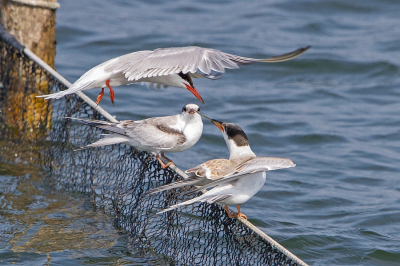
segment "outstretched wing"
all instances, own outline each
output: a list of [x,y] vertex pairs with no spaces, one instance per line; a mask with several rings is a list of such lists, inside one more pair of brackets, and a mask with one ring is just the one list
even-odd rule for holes
[[131,53],[120,57],[105,67],[105,71],[116,73],[123,73],[129,81],[138,81],[139,79],[172,74],[176,74],[181,72],[185,74],[189,72],[194,73],[200,71],[207,76],[213,71],[224,73],[226,69],[236,69],[243,64],[250,64],[254,62],[279,62],[292,59],[300,55],[310,48],[310,46],[298,49],[295,51],[265,59],[256,59],[243,57],[226,53],[213,49],[191,46],[189,47],[181,47],[157,49],[153,51],[143,51]]

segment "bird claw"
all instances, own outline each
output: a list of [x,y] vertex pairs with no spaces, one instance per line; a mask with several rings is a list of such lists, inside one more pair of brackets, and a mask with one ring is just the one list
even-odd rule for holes
[[161,152],[161,156],[169,161],[167,164],[164,164],[163,162],[160,158],[158,154],[156,155],[156,159],[158,160],[161,165],[161,166],[163,169],[167,168],[171,165],[175,165],[173,161],[168,158],[162,153]]
[[162,168],[165,168],[163,169],[167,168],[172,165],[175,165],[172,161],[166,164],[162,164],[162,166],[161,164]]
[[246,220],[247,220],[247,216],[242,213],[235,213],[235,218],[236,218],[240,217],[245,219]]
[[96,101],[96,105],[97,107],[99,103],[104,95],[104,88],[102,88],[102,90],[98,96]]
[[247,220],[247,216],[240,212],[240,204],[238,206],[238,210],[239,212],[237,213],[231,213],[226,205],[224,207],[225,211],[226,211],[229,218],[237,218],[239,217],[244,219]]

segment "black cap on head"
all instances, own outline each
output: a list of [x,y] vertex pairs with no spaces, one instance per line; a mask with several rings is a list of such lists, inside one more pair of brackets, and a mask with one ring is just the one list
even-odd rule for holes
[[248,139],[245,133],[241,128],[241,127],[235,124],[231,123],[223,123],[223,126],[228,137],[228,139],[232,139],[236,144],[238,147],[245,146],[249,145]]

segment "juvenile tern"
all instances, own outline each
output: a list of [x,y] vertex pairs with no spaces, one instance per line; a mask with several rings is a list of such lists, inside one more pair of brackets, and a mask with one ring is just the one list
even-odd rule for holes
[[[225,140],[230,152],[230,156],[229,160],[218,159],[209,161],[189,170],[189,179],[181,181],[154,189],[148,194],[186,185],[203,185],[189,192],[190,194],[202,190],[214,187],[200,196],[172,206],[158,213],[163,213],[184,206],[193,204],[197,202],[219,203],[223,205],[229,217],[242,217],[246,219],[248,218],[240,212],[240,205],[245,202],[253,196],[261,189],[265,182],[266,178],[266,171],[294,167],[295,163],[291,159],[272,157],[257,157],[250,148],[246,134],[239,126],[231,123],[224,123],[207,117],[202,115],[208,119],[222,131]],[[237,205],[238,213],[230,213],[227,205]]]
[[218,77],[211,75],[211,71],[224,73],[226,69],[238,69],[239,65],[250,64],[256,62],[279,62],[292,59],[300,55],[310,48],[310,46],[298,49],[292,52],[264,59],[256,59],[243,57],[222,52],[218,50],[193,46],[187,47],[162,48],[154,50],[149,50],[134,52],[111,59],[96,66],[85,73],[74,83],[66,90],[51,94],[38,96],[47,99],[58,99],[66,95],[95,88],[102,88],[96,102],[98,105],[104,94],[104,88],[108,87],[110,91],[110,98],[112,103],[114,103],[114,91],[112,87],[141,82],[145,82],[165,87],[170,86],[182,88],[189,90],[203,104],[205,103],[193,84],[192,78],[205,78],[214,79]]
[[[202,134],[203,126],[202,120],[198,112],[201,109],[195,104],[187,104],[182,109],[182,113],[177,115],[160,117],[155,117],[137,121],[127,120],[117,123],[104,121],[73,118],[69,118],[82,123],[112,132],[112,134],[108,134],[103,138],[93,143],[81,148],[90,148],[122,143],[134,147],[139,150],[155,153],[157,159],[164,169],[174,163],[163,154],[166,153],[171,153],[184,151],[196,144]],[[160,158],[160,155],[169,161],[167,164],[164,164]]]

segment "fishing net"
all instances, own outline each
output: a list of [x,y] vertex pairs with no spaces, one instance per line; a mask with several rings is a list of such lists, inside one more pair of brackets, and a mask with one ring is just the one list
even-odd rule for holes
[[101,148],[73,151],[80,147],[95,142],[103,131],[73,122],[63,117],[74,117],[105,120],[104,116],[97,112],[77,95],[69,95],[56,101],[45,101],[41,98],[34,98],[40,94],[48,94],[67,89],[62,83],[26,55],[23,47],[4,31],[1,35],[0,50],[1,61],[0,66],[0,162],[34,165],[42,167],[61,189],[83,193],[92,197],[94,204],[115,217],[115,225],[125,230],[129,236],[133,246],[144,253],[158,254],[167,264],[176,265],[305,265],[300,261],[296,261],[252,229],[236,219],[228,218],[224,210],[219,205],[203,203],[158,215],[156,212],[186,199],[181,192],[190,188],[177,189],[144,197],[142,193],[156,187],[182,178],[170,169],[162,169],[153,155],[122,145],[115,145]]

